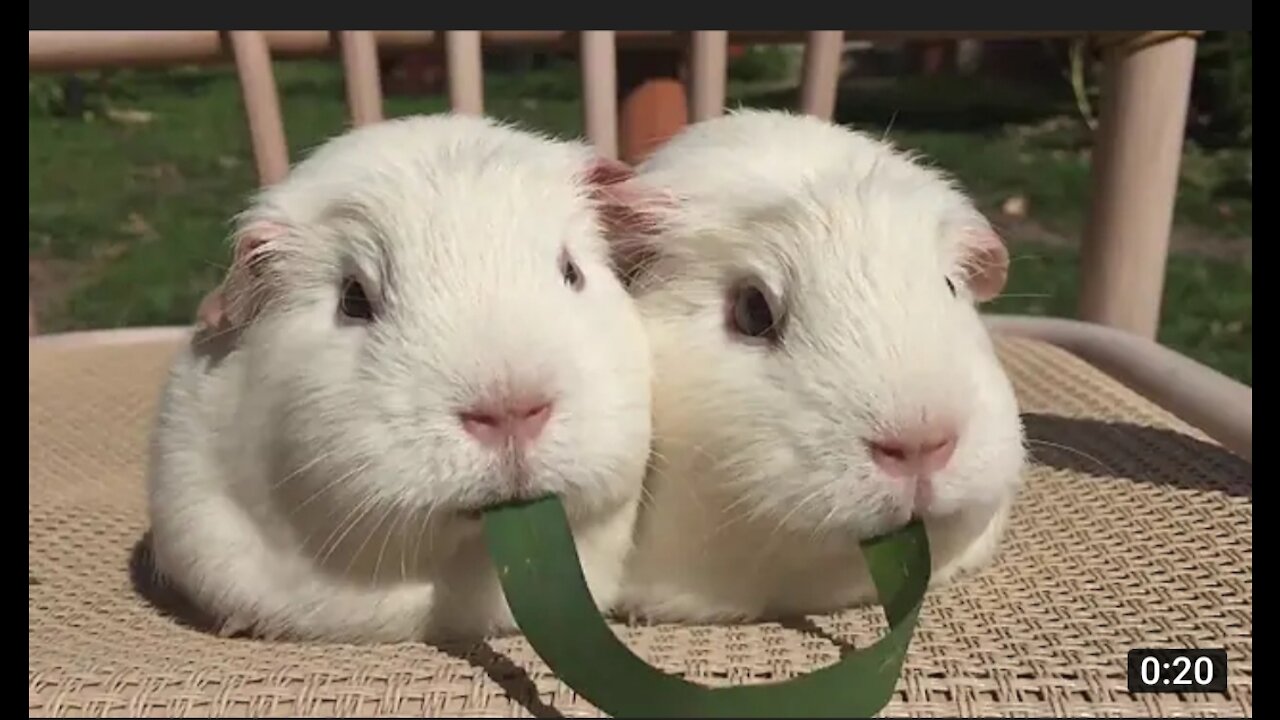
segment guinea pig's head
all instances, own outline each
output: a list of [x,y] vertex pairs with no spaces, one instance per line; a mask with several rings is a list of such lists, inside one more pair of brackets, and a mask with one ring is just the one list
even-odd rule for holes
[[279,184],[264,190],[237,220],[232,269],[201,311],[204,322],[234,327],[250,369],[248,393],[261,393],[271,409],[281,451],[275,474],[291,477],[344,507],[359,503],[439,511],[441,516],[468,516],[493,503],[550,493],[561,496],[571,514],[609,509],[637,495],[648,456],[650,381],[648,348],[639,314],[616,276],[607,223],[630,169],[596,157],[586,145],[543,138],[486,119],[442,115],[395,120],[356,129],[321,146]]
[[735,513],[806,531],[851,531],[866,538],[918,517],[935,517],[1007,498],[1020,482],[1025,447],[1015,397],[975,306],[1002,291],[1010,258],[1000,238],[964,195],[942,176],[872,138],[809,117],[746,110],[692,126],[655,153],[638,169],[645,182],[668,190],[676,202],[648,208],[661,231],[632,239],[648,253],[634,291],[648,323],[655,362],[655,458],[685,458],[686,471],[713,476],[736,496]]

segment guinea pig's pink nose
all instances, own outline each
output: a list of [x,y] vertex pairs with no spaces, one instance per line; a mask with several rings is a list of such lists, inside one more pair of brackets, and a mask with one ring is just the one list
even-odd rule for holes
[[957,443],[957,434],[952,430],[920,429],[869,442],[873,460],[878,467],[891,476],[906,479],[927,478],[943,469],[952,457]]
[[497,402],[478,405],[460,413],[461,422],[466,431],[486,446],[499,446],[512,439],[518,445],[526,445],[535,441],[541,434],[551,416],[553,403],[542,397],[528,398],[507,398]]

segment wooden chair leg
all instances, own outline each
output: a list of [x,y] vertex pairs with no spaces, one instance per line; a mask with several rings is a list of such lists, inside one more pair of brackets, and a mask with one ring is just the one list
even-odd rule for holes
[[483,63],[481,35],[480,31],[448,31],[445,35],[445,40],[448,87],[451,106],[455,112],[480,115],[484,111]]
[[262,31],[231,31],[230,38],[241,88],[260,185],[271,185],[285,178],[289,168],[288,153],[278,94],[271,62],[270,50]]
[[618,158],[618,141],[616,40],[614,31],[583,31],[581,38],[580,59],[582,76],[584,127],[587,136],[601,156],[611,159]]
[[1083,242],[1081,261],[1080,318],[1154,338],[1159,321],[1196,46],[1195,38],[1181,36],[1148,45],[1116,44],[1107,49],[1101,114],[1093,160],[1093,188],[1089,222]]
[[381,121],[383,117],[383,106],[376,37],[372,31],[341,31],[340,43],[349,111],[353,126],[360,126]]
[[825,120],[832,120],[834,113],[839,81],[840,65],[843,48],[843,31],[811,31],[805,46],[803,80],[801,91],[800,105],[803,112],[814,115]]

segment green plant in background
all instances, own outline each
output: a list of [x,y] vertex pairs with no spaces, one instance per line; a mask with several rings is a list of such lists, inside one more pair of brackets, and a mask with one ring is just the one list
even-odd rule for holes
[[50,116],[60,113],[65,104],[65,95],[62,85],[47,76],[32,76],[29,80],[29,101],[33,115]]
[[[1193,81],[1192,106],[1188,121],[1189,141],[1209,146],[1252,145],[1252,32],[1209,31],[1198,42]],[[1065,45],[1064,75],[1069,83],[1082,121],[1091,129],[1096,129],[1100,81],[1103,71],[1102,59],[1093,44],[1084,38],[1066,41],[1046,41],[1045,47],[1056,56],[1061,46]]]
[[119,71],[105,70],[82,73],[61,77],[38,75],[29,77],[29,94],[32,112],[41,115],[51,117],[76,118],[90,122],[112,110],[112,90],[122,86],[116,81]]
[[1204,115],[1202,122],[1207,130],[1223,135],[1222,143],[1239,142],[1251,148],[1252,142],[1252,32],[1211,32],[1206,34],[1199,46],[1194,87],[1197,112]]
[[743,83],[774,82],[788,78],[793,74],[796,66],[796,53],[791,48],[777,45],[748,46],[742,53],[729,64],[727,75],[728,81]]

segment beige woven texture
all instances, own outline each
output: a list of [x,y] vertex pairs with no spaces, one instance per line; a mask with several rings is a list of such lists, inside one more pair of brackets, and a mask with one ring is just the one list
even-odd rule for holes
[[[1252,467],[1079,360],[1050,346],[1023,340],[1004,340],[1000,350],[1019,392],[1035,458],[1006,543],[995,564],[979,575],[928,596],[896,695],[882,713],[887,716],[1252,716]],[[439,649],[419,644],[371,647],[288,644],[214,637],[180,624],[145,598],[145,554],[137,551],[146,529],[143,487],[146,434],[171,345],[30,350],[29,487],[29,709],[32,716],[600,716],[600,712],[557,681],[521,638],[509,638],[470,648]],[[884,627],[877,610],[859,610],[802,622],[731,627],[616,627],[621,637],[650,663],[707,684],[786,679],[835,661],[843,644],[866,646]],[[1230,674],[1228,695],[1129,695],[1124,658],[1128,649],[1153,646],[1226,647]]]

